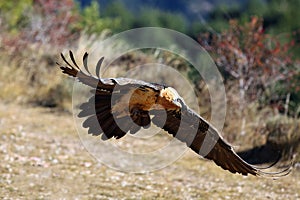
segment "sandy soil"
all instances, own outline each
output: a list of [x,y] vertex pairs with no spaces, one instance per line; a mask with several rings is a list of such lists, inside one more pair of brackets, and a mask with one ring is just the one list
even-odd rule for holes
[[0,199],[7,199],[283,199],[300,199],[300,170],[294,169],[288,176],[275,180],[255,177],[251,176],[247,177],[232,174],[217,167],[214,163],[201,159],[191,151],[186,152],[182,157],[172,164],[160,170],[148,173],[140,174],[125,173],[111,169],[95,160],[86,150],[81,143],[75,128],[74,122],[71,114],[43,108],[28,107],[12,104],[0,104],[0,135],[1,139],[0,146]]

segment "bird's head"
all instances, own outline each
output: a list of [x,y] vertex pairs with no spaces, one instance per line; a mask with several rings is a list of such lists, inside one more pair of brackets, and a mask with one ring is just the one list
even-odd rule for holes
[[178,108],[182,108],[185,104],[183,99],[174,88],[170,87],[166,87],[160,91],[160,98],[162,98],[163,107],[168,108],[172,108],[176,107]]

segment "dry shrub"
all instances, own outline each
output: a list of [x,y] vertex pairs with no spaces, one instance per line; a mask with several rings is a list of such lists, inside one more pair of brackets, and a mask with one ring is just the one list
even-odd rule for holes
[[284,158],[286,159],[290,158],[291,154],[294,154],[296,157],[296,161],[300,162],[300,155],[299,157],[300,147],[300,120],[295,119],[286,117],[286,116],[279,115],[267,122],[266,127],[266,131],[268,132],[267,143],[267,144],[272,145],[280,149]]
[[[248,23],[240,24],[235,20],[230,21],[229,29],[219,34],[204,34],[199,37],[199,41],[212,56],[216,64],[223,73],[226,90],[226,94],[228,99],[226,121],[224,129],[224,134],[225,138],[234,144],[241,147],[239,150],[243,150],[264,145],[270,143],[272,138],[280,132],[281,137],[273,140],[274,145],[281,146],[285,154],[290,150],[283,146],[292,146],[295,153],[299,142],[299,134],[292,118],[290,122],[286,123],[286,120],[282,120],[279,112],[293,116],[297,116],[297,111],[294,112],[297,102],[297,97],[293,79],[297,80],[296,62],[293,58],[290,51],[294,44],[291,35],[287,35],[287,39],[292,39],[285,42],[281,42],[278,37],[267,34],[264,29],[263,23],[263,19],[257,17],[253,17]],[[277,115],[281,120],[275,120]],[[291,134],[297,136],[292,138]],[[295,104],[292,109],[292,103]],[[288,138],[282,138],[283,136]]]
[[[63,99],[70,97],[70,89],[66,87],[66,81],[61,79],[62,77],[55,63],[57,59],[58,54],[55,50],[51,52],[42,50],[40,47],[38,50],[28,49],[21,54],[9,55],[2,51],[0,61],[2,64],[0,76],[0,82],[1,86],[0,91],[0,98],[5,101],[14,101],[20,103],[32,103],[51,107],[55,106],[64,107],[65,103]],[[58,96],[56,91],[60,91]]]
[[[65,80],[62,80],[60,73],[55,63],[58,59],[59,52],[64,48],[74,45],[72,42],[78,38],[78,33],[70,26],[77,20],[78,16],[74,11],[75,5],[72,0],[55,1],[39,0],[34,0],[30,8],[26,14],[26,23],[22,26],[15,25],[15,33],[11,35],[11,31],[4,26],[0,33],[0,61],[1,65],[0,82],[0,98],[4,101],[14,101],[20,103],[32,103],[40,105],[54,107],[66,107],[65,99],[70,97],[70,90]],[[9,10],[4,10],[9,17],[7,18],[0,18],[6,24],[5,20],[11,18]]]

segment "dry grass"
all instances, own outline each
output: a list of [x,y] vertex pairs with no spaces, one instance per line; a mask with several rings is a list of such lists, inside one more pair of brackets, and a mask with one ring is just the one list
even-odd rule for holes
[[70,108],[70,103],[67,99],[71,98],[72,86],[71,82],[64,78],[56,65],[55,62],[58,58],[58,52],[32,51],[24,51],[23,55],[10,55],[6,52],[1,52],[0,63],[1,63],[0,84],[0,98],[4,101],[8,102],[29,103],[50,107]]
[[275,116],[272,120],[268,121],[266,125],[266,131],[269,133],[267,138],[267,142],[272,145],[277,146],[282,148],[282,154],[285,158],[289,157],[291,153],[293,153],[295,158],[294,157],[295,161],[296,162],[300,163],[300,154],[299,156],[300,148],[300,128],[299,130],[300,124],[300,120],[289,118],[288,117],[279,115],[280,116]]
[[144,174],[131,174],[115,171],[94,160],[81,144],[75,129],[74,123],[71,115],[66,113],[58,112],[45,108],[24,107],[13,104],[0,104],[0,119],[1,132],[0,157],[1,161],[0,166],[0,198],[5,199],[72,199],[76,198],[85,199],[205,199],[293,199],[300,198],[299,187],[300,173],[296,168],[286,177],[276,180],[252,177],[244,177],[240,175],[234,175],[222,170],[213,163],[199,159],[197,155],[189,151],[181,158],[164,169]]

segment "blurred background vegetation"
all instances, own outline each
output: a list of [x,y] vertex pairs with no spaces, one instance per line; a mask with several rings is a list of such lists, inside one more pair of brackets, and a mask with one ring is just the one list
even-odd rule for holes
[[[299,46],[300,38],[300,0],[245,0],[223,1],[166,0],[162,1],[154,0],[137,1],[99,0],[19,0],[15,1],[0,1],[0,97],[3,102],[13,102],[58,108],[71,111],[71,105],[72,81],[62,76],[55,63],[59,58],[59,53],[66,49],[86,49],[98,40],[129,29],[148,26],[155,26],[173,29],[185,33],[201,44],[211,55],[219,68],[224,78],[228,100],[227,118],[224,130],[225,136],[230,142],[247,143],[249,147],[255,145],[263,145],[268,138],[272,138],[272,143],[277,140],[269,135],[280,133],[280,138],[286,138],[287,142],[293,137],[293,146],[297,149],[300,139],[299,129],[294,128],[289,131],[282,131],[280,124],[284,126],[298,127],[300,114],[300,75],[299,66],[300,50]],[[137,65],[140,59],[145,61],[161,59],[177,69],[185,72],[197,89],[198,96],[205,93],[207,97],[199,99],[199,103],[202,108],[204,117],[209,118],[209,96],[205,85],[192,67],[180,57],[163,52],[157,55],[146,51],[142,51],[125,54],[116,65],[131,67],[133,63]]]

